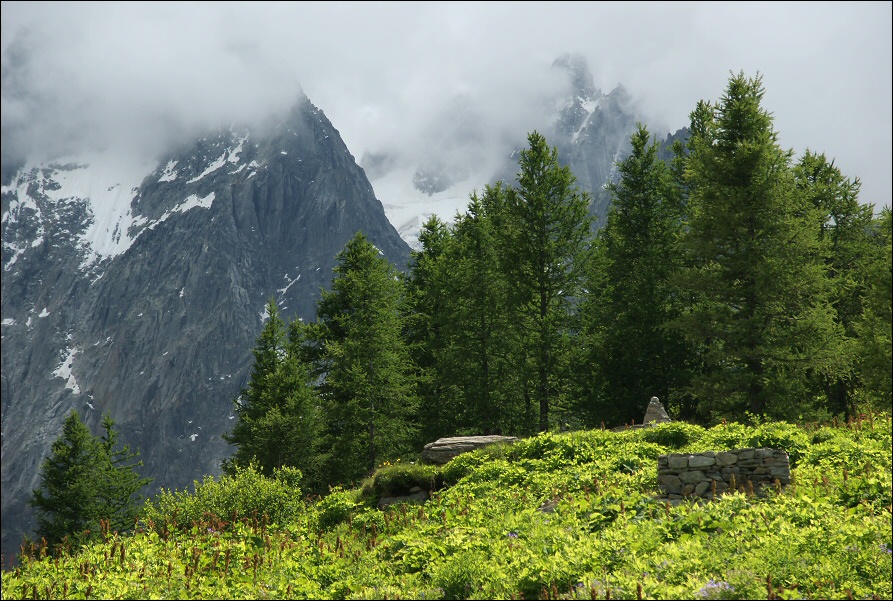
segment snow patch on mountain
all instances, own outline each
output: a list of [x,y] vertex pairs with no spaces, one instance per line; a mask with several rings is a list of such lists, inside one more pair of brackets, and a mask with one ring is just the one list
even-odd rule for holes
[[588,97],[587,98],[579,97],[577,99],[580,104],[580,107],[586,112],[586,116],[583,119],[580,126],[573,134],[571,139],[571,143],[576,143],[581,133],[585,130],[589,123],[591,117],[598,107],[600,99]]
[[412,249],[420,250],[419,234],[423,225],[430,217],[435,216],[447,224],[452,224],[458,214],[464,214],[468,206],[471,194],[477,190],[481,195],[484,187],[479,183],[488,179],[477,174],[453,185],[446,190],[429,195],[415,188],[412,183],[415,167],[408,167],[404,169],[395,169],[375,181],[373,185],[376,195],[382,202],[386,216],[402,238]]
[[2,188],[2,194],[10,196],[9,209],[2,214],[2,223],[7,227],[22,220],[37,220],[37,231],[25,241],[3,241],[11,256],[3,266],[7,272],[28,247],[36,247],[45,242],[46,225],[55,222],[54,214],[59,208],[85,206],[87,214],[77,245],[87,252],[84,266],[88,266],[97,260],[118,255],[127,250],[133,241],[128,232],[133,222],[131,204],[142,181],[155,168],[154,164],[115,153],[95,153],[74,157],[68,157],[48,164],[28,163],[17,174],[9,185]]
[[74,348],[67,348],[65,356],[59,366],[53,372],[53,376],[67,380],[64,388],[70,389],[76,394],[80,394],[80,388],[72,372],[73,361],[80,349]]

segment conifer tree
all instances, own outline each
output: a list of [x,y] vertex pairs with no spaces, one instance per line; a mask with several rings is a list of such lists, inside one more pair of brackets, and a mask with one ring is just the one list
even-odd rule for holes
[[465,214],[457,216],[450,244],[444,253],[448,304],[447,344],[443,356],[442,375],[456,391],[458,399],[455,413],[461,426],[473,433],[524,432],[530,430],[523,404],[523,362],[520,358],[518,333],[513,327],[504,262],[501,253],[495,215],[504,202],[505,190],[501,184],[485,187],[483,197],[473,194]]
[[552,421],[552,411],[567,393],[569,385],[566,369],[571,341],[571,324],[582,287],[591,238],[591,218],[588,213],[589,195],[580,191],[569,167],[560,167],[556,148],[549,148],[544,137],[536,131],[528,135],[529,147],[520,152],[517,187],[509,186],[506,196],[506,226],[503,235],[507,237],[505,262],[515,316],[522,333],[531,372],[530,392],[538,411],[538,427],[541,432],[548,430]]
[[585,314],[589,339],[583,346],[588,356],[580,364],[585,367],[597,367],[591,375],[589,403],[597,406],[588,412],[610,423],[627,423],[641,418],[651,397],[657,396],[678,411],[685,406],[680,391],[687,383],[690,355],[689,346],[677,332],[668,331],[662,326],[682,312],[678,297],[670,285],[670,277],[683,265],[680,244],[683,217],[682,194],[668,165],[658,158],[659,145],[641,124],[631,138],[631,155],[619,165],[620,182],[607,186],[613,198],[606,225],[599,233],[598,245],[603,259],[597,263],[598,273],[592,274],[589,282]]
[[395,459],[410,449],[416,430],[417,398],[408,348],[403,337],[405,322],[402,312],[403,281],[396,271],[362,233],[357,233],[338,254],[331,291],[323,291],[317,310],[316,344],[323,352],[320,372],[325,377],[319,388],[323,398],[331,443],[329,461],[331,480],[346,483],[362,477],[374,470],[378,461]]
[[266,305],[267,320],[257,339],[253,352],[255,361],[249,383],[235,402],[236,423],[231,432],[223,434],[223,438],[236,447],[234,454],[223,462],[224,473],[233,474],[237,468],[255,465],[264,475],[271,476],[278,467],[295,467],[303,473],[305,487],[320,487],[323,437],[324,433],[319,400],[310,382],[311,376],[304,346],[305,328],[299,319],[286,326],[281,317],[275,300],[271,298]]
[[818,399],[809,395],[809,374],[832,374],[838,366],[841,336],[828,295],[826,269],[816,226],[816,211],[798,188],[791,167],[791,152],[780,149],[770,114],[760,106],[764,93],[760,77],[751,80],[741,74],[732,77],[719,104],[699,103],[692,116],[685,175],[689,193],[690,222],[685,244],[692,265],[682,270],[678,279],[681,290],[697,297],[689,311],[671,323],[699,349],[703,367],[690,387],[705,412],[739,416],[745,411],[781,418],[804,417],[819,409]]
[[448,383],[442,375],[443,354],[447,345],[446,330],[450,324],[446,306],[449,301],[447,287],[449,277],[443,256],[452,236],[449,226],[435,215],[430,217],[421,227],[419,237],[420,249],[412,251],[406,282],[406,306],[405,337],[415,371],[419,399],[420,441],[428,441],[455,434],[455,403],[450,396],[452,392]]
[[826,396],[831,413],[842,415],[847,420],[854,415],[857,393],[860,383],[855,361],[857,331],[855,325],[863,313],[863,298],[866,293],[864,265],[871,261],[878,247],[871,240],[873,206],[859,203],[858,196],[861,185],[859,181],[846,178],[835,165],[823,155],[807,151],[794,168],[798,186],[817,210],[819,238],[825,249],[825,259],[830,286],[830,299],[835,309],[836,318],[846,339],[838,369],[828,377],[817,377],[817,385]]
[[893,411],[893,220],[890,208],[884,208],[873,222],[872,233],[873,242],[878,251],[864,266],[866,289],[862,315],[855,325],[858,337],[857,348],[858,369],[863,383],[866,400],[871,408],[888,412]]
[[93,436],[76,410],[72,410],[64,423],[62,433],[52,446],[51,455],[44,460],[40,468],[41,486],[33,491],[30,504],[38,510],[37,538],[44,538],[52,549],[67,542],[75,544],[99,535],[101,528],[122,532],[133,528],[139,505],[135,494],[152,480],[140,477],[135,469],[143,463],[132,461],[139,453],[131,453],[128,446],[119,446],[113,420],[107,413],[102,422],[104,433],[102,437]]

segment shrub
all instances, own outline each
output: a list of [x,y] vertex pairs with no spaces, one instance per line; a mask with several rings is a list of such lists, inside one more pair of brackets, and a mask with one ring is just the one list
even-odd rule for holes
[[349,516],[362,506],[358,501],[358,491],[352,490],[345,491],[339,485],[331,490],[329,494],[321,499],[317,504],[318,516],[318,525],[320,529],[327,530],[347,520]]
[[414,486],[429,492],[443,487],[443,480],[438,466],[413,464],[402,464],[388,465],[378,469],[372,477],[364,481],[360,494],[366,499],[378,499],[382,497],[407,495]]
[[294,468],[276,469],[272,478],[264,476],[254,464],[244,467],[237,467],[234,474],[221,476],[217,481],[209,475],[201,482],[194,482],[194,492],[162,490],[154,499],[147,501],[142,514],[143,520],[159,529],[165,526],[169,529],[186,529],[197,526],[217,524],[221,521],[249,518],[262,519],[265,514],[267,523],[284,524],[301,513],[304,506],[299,487],[301,472]]
[[649,442],[673,449],[678,449],[688,445],[701,439],[704,435],[706,431],[703,427],[682,422],[670,422],[642,429],[638,431],[641,440]]

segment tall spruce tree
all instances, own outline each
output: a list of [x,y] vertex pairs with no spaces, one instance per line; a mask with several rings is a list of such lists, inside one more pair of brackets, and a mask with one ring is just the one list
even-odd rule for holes
[[682,313],[679,298],[670,285],[670,278],[682,265],[681,237],[683,212],[682,193],[668,165],[658,158],[659,143],[651,138],[646,128],[641,124],[631,138],[631,155],[619,165],[620,182],[607,186],[613,198],[606,225],[599,233],[599,246],[604,258],[597,267],[605,273],[597,273],[590,279],[586,315],[590,323],[584,331],[600,334],[583,346],[591,355],[582,365],[597,367],[594,376],[601,385],[590,402],[596,402],[601,419],[615,423],[627,423],[641,418],[651,397],[657,396],[680,413],[688,406],[681,392],[688,380],[691,357],[690,346],[678,332],[665,330],[664,324]]
[[287,326],[281,317],[276,301],[271,298],[266,305],[267,320],[257,339],[253,352],[255,361],[249,383],[235,402],[236,423],[231,432],[223,434],[224,440],[237,447],[234,454],[223,462],[223,472],[232,474],[240,467],[255,465],[264,475],[271,476],[277,468],[292,467],[300,469],[304,477],[304,487],[320,488],[323,438],[324,432],[319,400],[310,382],[311,377],[304,347],[305,327],[298,319]]
[[119,445],[118,434],[114,427],[114,422],[107,413],[101,422],[105,433],[100,437],[92,435],[77,410],[72,410],[64,422],[62,433],[52,446],[51,455],[45,459],[40,468],[41,483],[39,488],[32,491],[30,502],[38,511],[37,537],[45,539],[51,549],[67,543],[76,544],[98,536],[104,527],[111,531],[123,532],[133,528],[139,509],[138,491],[151,482],[151,478],[141,478],[135,469],[143,464],[134,460],[139,454],[131,451],[127,445]]
[[820,399],[810,396],[809,378],[813,374],[832,374],[839,365],[841,335],[829,297],[825,264],[818,235],[816,210],[798,187],[791,168],[791,152],[780,149],[770,114],[760,106],[764,93],[760,77],[749,79],[742,73],[731,77],[725,94],[716,106],[700,101],[692,116],[685,175],[689,191],[690,222],[685,242],[692,264],[681,271],[678,281],[682,291],[695,295],[696,301],[687,313],[671,323],[700,350],[703,367],[690,388],[705,412],[738,416],[745,412],[795,419],[820,409]]
[[409,350],[404,340],[403,281],[394,268],[362,233],[357,233],[339,253],[331,290],[323,292],[317,310],[316,344],[322,351],[320,371],[324,378],[319,388],[323,398],[331,443],[329,467],[332,481],[344,483],[357,480],[374,470],[378,461],[395,459],[410,450],[417,428],[415,420],[418,402]]
[[567,371],[573,319],[581,291],[592,236],[588,194],[579,190],[570,168],[559,165],[557,149],[548,147],[544,136],[534,131],[528,135],[529,147],[520,152],[517,186],[508,187],[506,197],[506,266],[516,322],[521,328],[531,371],[531,391],[538,413],[538,427],[541,432],[548,430],[553,420],[552,412],[568,392],[570,383]]

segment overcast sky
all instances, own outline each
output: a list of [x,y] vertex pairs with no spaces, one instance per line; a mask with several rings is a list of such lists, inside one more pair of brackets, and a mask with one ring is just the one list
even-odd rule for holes
[[732,73],[761,74],[766,91],[763,106],[773,114],[781,143],[799,156],[808,148],[832,158],[846,176],[862,179],[861,201],[890,207],[893,134],[891,130],[891,2],[491,2],[306,2],[292,3],[234,2],[2,2],[3,89],[2,94],[3,153],[53,151],[89,143],[158,148],[170,138],[222,120],[250,120],[291,105],[301,90],[328,116],[358,161],[365,151],[431,145],[431,134],[456,96],[470,98],[493,131],[529,130],[531,103],[550,84],[547,67],[562,53],[579,53],[587,59],[596,84],[606,93],[621,83],[638,102],[652,132],[662,135],[686,125],[698,100],[719,100]]

